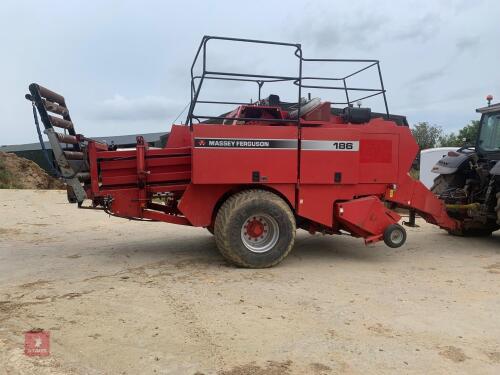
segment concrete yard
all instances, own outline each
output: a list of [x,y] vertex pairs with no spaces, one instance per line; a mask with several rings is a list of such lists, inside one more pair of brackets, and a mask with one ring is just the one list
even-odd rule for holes
[[[302,230],[298,232],[295,248],[286,260],[275,268],[258,270],[240,269],[227,265],[216,250],[214,239],[206,230],[158,223],[143,223],[110,217],[101,211],[79,210],[66,202],[65,191],[0,190],[0,373],[15,374],[320,374],[500,374],[500,232],[489,238],[457,238],[421,221],[419,228],[409,229],[407,245],[399,249],[391,249],[380,243],[366,248],[362,240],[343,236],[311,236]],[[35,328],[47,329],[51,335],[51,356],[43,358],[28,357],[23,354],[24,332]]]

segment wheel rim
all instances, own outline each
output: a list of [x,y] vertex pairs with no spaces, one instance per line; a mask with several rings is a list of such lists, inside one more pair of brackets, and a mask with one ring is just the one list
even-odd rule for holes
[[250,251],[257,253],[263,253],[272,249],[277,243],[279,236],[279,227],[277,221],[272,217],[266,214],[257,214],[249,217],[243,223],[241,230],[241,238],[244,245]]
[[401,243],[403,241],[404,237],[402,231],[398,230],[393,230],[390,235],[390,239],[392,243],[397,244]]

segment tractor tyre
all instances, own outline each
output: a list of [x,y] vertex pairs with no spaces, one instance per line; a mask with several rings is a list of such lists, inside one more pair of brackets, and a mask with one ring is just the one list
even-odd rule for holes
[[496,230],[489,227],[484,227],[486,228],[466,228],[455,230],[447,230],[450,235],[462,237],[487,237],[492,235],[492,231]]
[[207,230],[210,234],[214,235],[214,228],[213,226],[209,226],[205,228],[207,229]]
[[500,192],[496,194],[497,201],[497,205],[495,209],[496,209],[497,217],[497,224],[500,225]]
[[253,268],[266,268],[276,265],[286,257],[293,247],[296,231],[296,224],[294,216],[288,204],[278,196],[268,191],[255,189],[240,192],[228,198],[217,212],[214,229],[217,247],[226,260],[240,267]]

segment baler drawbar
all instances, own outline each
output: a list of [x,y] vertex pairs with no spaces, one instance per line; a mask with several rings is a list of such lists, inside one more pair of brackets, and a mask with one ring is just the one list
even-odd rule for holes
[[[281,261],[292,249],[297,228],[330,234],[349,234],[371,243],[383,240],[388,246],[399,247],[406,241],[406,231],[397,223],[402,219],[394,209],[398,207],[414,210],[427,221],[449,231],[459,229],[460,222],[448,216],[444,203],[408,173],[419,149],[403,116],[389,114],[379,63],[375,60],[305,59],[300,44],[205,36],[202,40],[191,69],[191,100],[185,125],[172,125],[166,145],[161,148],[152,147],[139,135],[135,149],[122,149],[76,134],[64,97],[37,84],[30,84],[28,97],[38,111],[53,151],[56,169],[68,185],[68,199],[83,208],[88,200],[91,208],[102,209],[113,215],[130,219],[159,221],[207,228],[214,235],[221,254],[231,263],[245,267],[269,267]],[[291,48],[298,63],[298,76],[278,76],[220,72],[207,69],[206,54],[207,46],[213,39],[224,42],[257,45],[262,43]],[[246,103],[203,101],[199,99],[203,82],[210,79],[258,83],[258,101]],[[346,77],[307,77],[302,74],[303,65],[310,62],[363,64],[362,68]],[[297,102],[283,102],[276,94],[261,98],[263,88],[276,81],[289,83],[298,90]],[[340,103],[301,97],[304,88],[345,91],[346,100]],[[348,82],[353,75],[372,69],[378,74],[380,86],[376,88],[349,87]],[[199,115],[195,113],[199,103],[234,106],[226,115]],[[377,95],[384,99],[385,113],[374,113],[368,108],[354,107],[354,103]],[[198,59],[202,59],[202,72],[195,75],[194,70]],[[361,98],[352,99],[353,93],[361,93]],[[332,81],[342,82],[340,86],[330,86]],[[318,86],[317,81],[323,81],[327,84]]]

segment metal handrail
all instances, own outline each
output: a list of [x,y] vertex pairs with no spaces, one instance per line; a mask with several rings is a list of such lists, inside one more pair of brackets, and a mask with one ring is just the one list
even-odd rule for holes
[[[216,119],[251,120],[246,118],[228,118],[220,116],[203,116],[194,114],[196,104],[225,104],[244,105],[253,103],[245,103],[226,101],[199,100],[199,96],[204,80],[221,80],[245,82],[255,82],[258,86],[258,100],[261,101],[261,89],[265,83],[282,82],[291,82],[298,87],[298,94],[297,105],[299,113],[302,103],[302,88],[310,88],[334,90],[344,90],[346,102],[335,102],[334,104],[344,104],[348,106],[358,101],[382,94],[387,116],[389,117],[389,112],[385,90],[381,73],[379,60],[359,59],[327,59],[303,58],[301,44],[250,39],[212,36],[204,36],[201,41],[191,65],[191,99],[186,120],[186,124],[192,127],[193,119]],[[215,40],[292,47],[294,48],[294,56],[298,58],[298,76],[283,76],[228,72],[223,72],[207,70],[207,43],[211,40]],[[316,77],[302,76],[303,62],[339,62],[366,63],[369,64],[343,77]],[[375,66],[379,77],[380,88],[372,88],[350,87],[346,84],[348,79]],[[341,81],[343,86],[328,86],[307,84],[303,81]],[[362,92],[370,92],[371,94],[360,97],[354,100],[350,98],[349,91]],[[202,75],[194,75],[194,69],[202,54]],[[251,119],[254,121],[291,122],[291,120],[265,119]],[[300,127],[300,115],[295,121]]]

